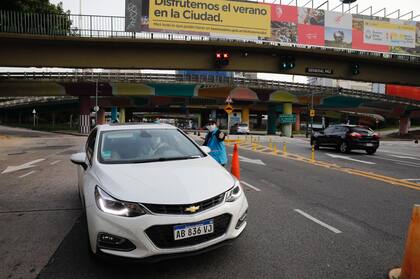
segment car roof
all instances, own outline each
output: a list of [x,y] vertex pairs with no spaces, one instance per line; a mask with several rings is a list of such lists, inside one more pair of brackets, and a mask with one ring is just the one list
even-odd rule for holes
[[142,123],[130,122],[128,123],[117,123],[98,125],[97,126],[98,131],[104,131],[125,130],[129,130],[148,129],[171,129],[175,130],[179,128],[172,125],[167,124],[155,123]]

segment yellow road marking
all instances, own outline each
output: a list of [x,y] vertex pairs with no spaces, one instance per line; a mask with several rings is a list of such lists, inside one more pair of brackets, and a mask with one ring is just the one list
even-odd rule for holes
[[242,145],[238,147],[251,151],[258,152],[265,154],[293,160],[298,161],[304,162],[309,164],[318,166],[339,171],[358,176],[364,177],[375,180],[380,181],[396,186],[400,186],[420,191],[420,185],[416,183],[400,179],[371,172],[367,172],[355,169],[341,167],[340,165],[330,163],[317,160],[312,160],[303,156],[295,154],[285,153],[281,151],[278,151],[279,154],[268,153],[264,152],[271,149],[263,148],[264,149],[259,148],[256,150],[252,150],[252,148],[246,148]]

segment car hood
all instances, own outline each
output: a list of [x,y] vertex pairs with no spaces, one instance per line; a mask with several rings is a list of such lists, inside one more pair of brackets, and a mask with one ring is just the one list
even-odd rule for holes
[[143,203],[164,204],[190,204],[210,198],[222,193],[234,186],[234,177],[209,156],[207,157],[202,158],[162,162],[156,162],[133,164],[98,164],[95,170],[95,172],[101,184],[100,187],[115,198],[126,201],[130,201]]

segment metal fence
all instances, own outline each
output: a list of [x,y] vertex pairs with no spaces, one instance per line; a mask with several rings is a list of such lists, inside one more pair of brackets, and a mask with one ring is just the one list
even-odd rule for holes
[[221,38],[215,38],[207,36],[178,34],[155,32],[125,32],[125,17],[121,16],[76,15],[72,14],[64,14],[60,15],[32,13],[26,13],[11,11],[0,11],[0,33],[11,33],[41,35],[60,36],[88,37],[97,38],[127,38],[150,39],[193,41],[217,41],[236,42],[252,44],[262,44],[269,45],[273,47],[289,47],[326,50],[351,54],[380,57],[385,59],[402,60],[416,63],[420,63],[420,57],[406,54],[400,54],[386,53],[371,51],[364,51],[349,49],[322,46],[304,45],[293,43],[287,43],[262,40],[248,40]]
[[0,81],[19,81],[23,80],[30,81],[41,81],[64,82],[74,83],[81,82],[105,82],[138,83],[165,83],[198,84],[204,87],[218,87],[222,86],[239,87],[247,87],[255,89],[267,89],[274,90],[283,89],[298,95],[305,95],[307,96],[312,94],[324,96],[345,96],[369,100],[386,102],[395,104],[408,105],[420,108],[420,101],[366,91],[334,87],[314,85],[303,83],[288,82],[273,80],[254,79],[239,77],[228,77],[209,75],[171,74],[154,74],[135,72],[26,72],[4,73],[0,73]]

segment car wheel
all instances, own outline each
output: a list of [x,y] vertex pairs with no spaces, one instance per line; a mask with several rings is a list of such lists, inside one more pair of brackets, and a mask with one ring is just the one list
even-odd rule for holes
[[368,155],[373,155],[376,151],[376,149],[367,149],[366,152]]
[[338,148],[340,152],[345,153],[350,153],[350,149],[348,145],[344,140],[339,146],[339,148]]

